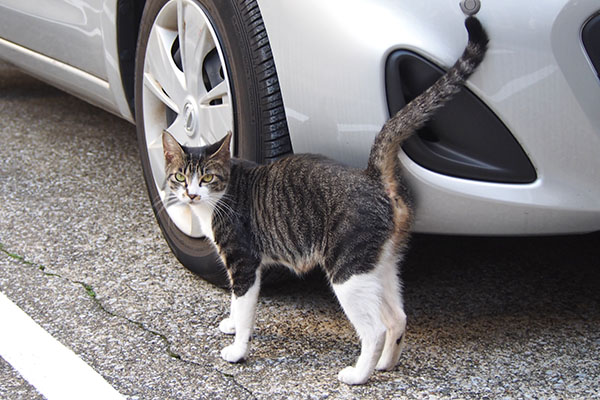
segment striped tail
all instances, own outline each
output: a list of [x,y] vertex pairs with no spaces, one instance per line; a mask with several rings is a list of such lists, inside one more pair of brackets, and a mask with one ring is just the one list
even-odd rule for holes
[[455,96],[461,89],[465,82],[481,62],[487,49],[488,37],[478,18],[471,16],[464,21],[468,34],[468,43],[463,53],[453,66],[430,87],[424,92],[410,102],[387,121],[376,137],[370,155],[366,172],[371,177],[382,180],[389,195],[395,196],[398,194],[397,172],[400,167],[398,155],[401,144],[416,131],[424,126],[435,112]]

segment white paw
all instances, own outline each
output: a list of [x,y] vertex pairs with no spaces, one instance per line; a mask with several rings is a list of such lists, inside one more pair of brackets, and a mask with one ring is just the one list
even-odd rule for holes
[[404,345],[404,335],[403,335],[392,344],[387,343],[377,364],[375,369],[379,371],[388,371],[394,369],[398,365],[400,356]]
[[222,349],[221,353],[221,357],[226,361],[232,363],[236,363],[242,361],[246,357],[247,353],[247,348],[241,346],[231,345]]
[[381,371],[388,371],[394,369],[396,365],[393,361],[380,359],[377,364],[375,368],[376,370]]
[[356,368],[352,367],[347,367],[340,371],[338,375],[338,379],[342,382],[349,385],[355,385],[364,384],[368,379],[369,375],[361,374]]
[[221,332],[226,334],[231,335],[235,334],[235,327],[234,320],[231,318],[224,318],[219,325],[219,328]]

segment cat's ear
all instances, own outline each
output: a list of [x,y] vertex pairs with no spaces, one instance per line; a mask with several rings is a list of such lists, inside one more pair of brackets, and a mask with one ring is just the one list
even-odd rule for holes
[[182,164],[184,159],[184,154],[183,150],[179,144],[174,137],[165,130],[163,130],[162,137],[163,147],[165,159],[167,166],[175,163]]
[[214,145],[218,148],[209,158],[212,159],[219,159],[223,161],[227,161],[231,158],[230,149],[230,145],[232,136],[232,132],[228,131],[225,137]]

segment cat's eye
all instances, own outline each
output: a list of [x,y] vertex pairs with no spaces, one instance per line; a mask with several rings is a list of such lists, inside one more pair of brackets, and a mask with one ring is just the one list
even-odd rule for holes
[[213,181],[215,177],[213,174],[205,174],[201,179],[203,183],[209,183]]
[[176,173],[175,176],[175,180],[179,182],[185,182],[186,178],[184,177],[186,176],[180,173]]

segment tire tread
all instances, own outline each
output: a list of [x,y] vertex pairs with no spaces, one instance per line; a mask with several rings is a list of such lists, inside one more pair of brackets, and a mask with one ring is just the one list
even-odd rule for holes
[[258,85],[262,94],[260,98],[262,112],[261,141],[262,158],[268,163],[293,152],[277,73],[267,33],[258,4],[256,0],[238,0],[242,18],[245,24],[252,52],[254,68]]

